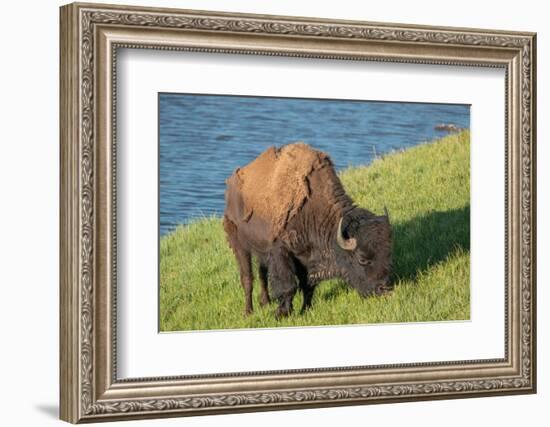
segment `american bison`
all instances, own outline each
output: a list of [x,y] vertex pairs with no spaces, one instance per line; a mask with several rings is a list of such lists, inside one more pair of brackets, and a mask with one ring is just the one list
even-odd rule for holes
[[[382,217],[357,206],[345,192],[328,155],[303,143],[294,143],[279,148],[271,147],[246,166],[239,168],[226,180],[225,207],[223,223],[229,244],[233,251],[239,267],[241,281],[245,294],[245,311],[248,315],[253,309],[252,297],[253,277],[251,255],[258,259],[261,289],[260,302],[263,306],[270,301],[270,296],[278,301],[277,318],[292,313],[292,300],[299,287],[304,294],[302,313],[311,306],[314,289],[320,281],[331,278],[341,278],[365,297],[384,292],[388,288],[392,259],[392,233],[387,209]],[[267,292],[269,280],[272,292]]]

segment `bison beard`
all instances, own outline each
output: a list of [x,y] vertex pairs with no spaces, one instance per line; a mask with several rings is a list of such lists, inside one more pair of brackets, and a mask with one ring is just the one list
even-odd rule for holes
[[303,143],[294,143],[278,149],[271,147],[245,167],[237,169],[226,181],[224,229],[239,266],[241,282],[245,293],[245,314],[253,311],[252,292],[253,283],[252,254],[258,259],[261,289],[260,302],[263,306],[270,301],[268,286],[269,282],[272,297],[278,301],[277,318],[291,313],[293,297],[299,287],[304,295],[302,312],[310,308],[315,287],[322,280],[338,277],[344,280],[363,296],[382,293],[388,286],[391,267],[391,228],[388,214],[378,216],[368,210],[356,207],[346,194],[327,154],[316,150]]

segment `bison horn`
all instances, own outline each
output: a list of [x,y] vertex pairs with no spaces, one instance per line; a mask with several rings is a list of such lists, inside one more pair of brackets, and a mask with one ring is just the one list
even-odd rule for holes
[[387,217],[388,223],[390,219],[388,210],[387,209],[385,205],[384,208],[385,216]]
[[337,242],[338,244],[342,249],[350,251],[355,249],[357,245],[357,242],[355,238],[351,238],[347,239],[343,236],[342,227],[343,218],[342,217],[339,221],[337,233]]

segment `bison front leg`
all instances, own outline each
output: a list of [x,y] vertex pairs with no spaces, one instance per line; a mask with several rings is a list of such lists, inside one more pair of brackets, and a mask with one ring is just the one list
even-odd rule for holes
[[303,302],[301,310],[301,314],[304,314],[311,306],[315,287],[315,283],[311,283],[308,279],[308,272],[306,268],[297,260],[295,262],[297,278],[298,276],[299,286],[302,291],[303,295]]
[[264,306],[270,303],[270,299],[268,289],[268,267],[263,262],[259,262],[259,276],[261,288],[260,297],[260,306]]
[[287,317],[292,311],[292,301],[297,289],[297,280],[294,262],[286,249],[282,247],[275,247],[270,254],[269,259],[268,274],[271,285],[272,293],[272,297],[279,302],[279,306],[276,312],[276,318]]

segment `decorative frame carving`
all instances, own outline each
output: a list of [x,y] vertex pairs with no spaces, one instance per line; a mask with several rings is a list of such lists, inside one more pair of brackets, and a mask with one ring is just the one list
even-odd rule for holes
[[[531,393],[536,391],[535,286],[536,209],[535,160],[535,33],[525,33],[343,21],[89,4],[73,4],[61,7],[60,134],[61,138],[60,345],[61,419],[75,422],[324,406],[508,394]],[[126,380],[116,379],[116,185],[116,154],[114,138],[116,127],[116,53],[118,47],[144,48],[340,59],[502,67],[506,69],[506,255],[506,326],[505,359],[367,367],[354,367]]]

